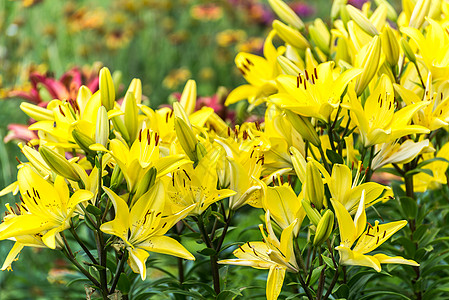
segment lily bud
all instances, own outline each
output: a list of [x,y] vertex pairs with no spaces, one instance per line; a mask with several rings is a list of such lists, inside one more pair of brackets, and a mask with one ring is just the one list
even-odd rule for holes
[[33,119],[37,121],[44,121],[48,120],[52,121],[54,120],[54,116],[53,111],[45,108],[43,108],[33,104],[25,102],[20,103],[20,109],[26,114]]
[[303,138],[303,139],[307,140],[315,146],[318,147],[321,143],[321,141],[315,129],[308,118],[306,117],[301,116],[294,113],[289,110],[285,110],[285,114],[295,130],[297,130]]
[[416,64],[416,57],[414,53],[409,44],[405,38],[401,38],[401,47],[404,52],[405,56],[413,63]]
[[362,12],[358,9],[351,5],[346,5],[346,9],[349,15],[354,22],[365,32],[371,36],[374,36],[379,34],[379,33],[376,28]]
[[299,17],[286,3],[281,0],[268,0],[269,4],[278,17],[284,22],[297,29],[300,30],[304,29],[304,23]]
[[337,19],[338,16],[342,8],[344,8],[347,2],[347,0],[334,0],[332,4],[331,11],[331,19],[333,20]]
[[199,161],[204,157],[207,155],[207,151],[204,145],[200,142],[198,142],[195,147],[195,151],[198,161]]
[[131,141],[128,133],[127,127],[126,127],[124,122],[121,118],[120,116],[115,116],[111,118],[111,121],[113,125],[114,130],[117,130],[122,136],[125,141],[129,143],[131,143],[134,141]]
[[117,165],[115,165],[111,176],[111,180],[110,184],[111,188],[114,188],[118,186],[123,181],[124,175],[119,166]]
[[319,224],[321,217],[321,216],[317,210],[311,206],[310,202],[308,200],[304,199],[302,199],[301,202],[304,209],[310,221],[316,226]]
[[197,89],[196,82],[193,80],[188,80],[185,86],[183,91],[179,102],[184,109],[187,115],[191,115],[194,111],[197,98]]
[[157,171],[155,167],[151,167],[145,174],[141,179],[137,185],[135,185],[135,193],[133,197],[133,201],[138,199],[151,188],[154,184],[156,179]]
[[429,14],[429,12],[431,5],[432,0],[418,0],[413,10],[412,14],[410,18],[409,27],[411,27],[419,29],[425,21],[425,17]]
[[67,159],[58,153],[45,146],[39,146],[39,152],[44,160],[51,169],[53,171],[57,174],[65,178],[75,181],[79,181],[80,178],[74,167],[70,163]]
[[330,33],[328,29],[322,20],[318,18],[319,19],[315,19],[314,24],[309,26],[309,33],[311,38],[315,44],[325,55],[329,55],[330,51],[329,47],[330,45],[330,40],[331,38]]
[[277,61],[283,72],[288,75],[298,76],[298,75],[301,71],[292,61],[284,56],[278,56],[277,59]]
[[375,36],[370,43],[366,49],[364,53],[359,53],[359,55],[363,55],[362,60],[359,67],[363,68],[363,72],[361,74],[357,79],[356,88],[357,95],[361,95],[365,89],[376,73],[378,68],[380,59],[381,51],[381,43],[379,37]]
[[98,109],[96,126],[95,141],[98,144],[100,144],[107,148],[108,141],[109,135],[109,121],[106,109],[104,106],[100,106],[100,108]]
[[387,62],[391,65],[389,66],[394,66],[397,64],[399,57],[399,44],[395,36],[393,30],[388,26],[390,25],[386,24],[382,31],[381,38],[381,42],[382,48],[385,54]]
[[142,87],[141,80],[136,78],[134,78],[131,82],[128,88],[127,92],[129,92],[133,93],[134,96],[137,104],[141,104],[142,98]]
[[396,11],[392,5],[386,0],[375,0],[375,2],[377,6],[384,5],[387,7],[387,15],[388,19],[393,20],[391,21],[396,21],[398,16]]
[[134,94],[128,91],[125,96],[123,105],[124,107],[124,124],[126,128],[129,138],[130,143],[132,143],[136,138],[138,130],[138,109],[136,101]]
[[291,160],[296,174],[301,183],[304,184],[306,179],[306,173],[307,163],[305,159],[301,153],[300,154],[299,150],[292,146],[292,147],[289,148],[291,156]]
[[80,107],[79,107],[81,111],[84,111],[85,107],[85,105],[91,97],[92,95],[92,93],[89,88],[83,85],[79,88],[76,101],[77,103]]
[[108,68],[104,67],[100,70],[99,77],[99,88],[101,97],[101,101],[102,105],[107,109],[105,110],[110,110],[114,107],[115,99],[115,90],[114,85],[111,74]]
[[274,20],[272,24],[273,29],[275,29],[277,34],[279,35],[279,37],[287,43],[296,48],[304,50],[310,47],[310,46],[309,42],[305,38],[299,31],[277,20]]
[[80,148],[84,151],[85,151],[86,155],[95,155],[95,152],[89,149],[89,146],[95,144],[95,141],[91,138],[83,133],[75,129],[72,132],[72,136],[75,141]]
[[176,134],[178,138],[180,144],[185,152],[192,161],[197,161],[196,150],[196,146],[198,142],[196,137],[191,127],[184,122],[181,118],[175,117],[174,123]]
[[321,174],[319,170],[312,161],[308,161],[306,167],[306,177],[305,194],[305,198],[315,205],[315,207],[319,210],[323,209],[324,193],[324,185],[322,179]]
[[332,211],[331,210],[327,210],[321,218],[318,224],[316,229],[316,233],[313,241],[313,245],[316,246],[321,244],[328,239],[331,233],[332,233],[334,222],[334,215]]

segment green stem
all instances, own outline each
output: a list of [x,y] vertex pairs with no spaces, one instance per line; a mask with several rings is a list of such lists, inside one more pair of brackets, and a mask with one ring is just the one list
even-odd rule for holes
[[[220,282],[218,266],[217,262],[218,260],[218,256],[216,251],[215,254],[211,255],[210,258],[211,267],[213,279],[214,290],[217,295],[220,293]],[[209,236],[204,225],[201,215],[197,220],[198,227],[202,235],[203,239],[206,244],[207,247],[214,250],[216,249],[213,246]]]
[[[318,287],[317,292],[317,300],[321,300],[325,282],[325,274],[326,266],[328,265],[324,265],[323,269],[322,269],[320,274]],[[319,262],[321,267],[323,264],[323,259],[321,255],[321,251],[319,249],[318,253],[319,257]]]
[[323,296],[323,300],[327,300],[330,295],[331,294],[334,287],[338,279],[339,275],[339,268],[337,267],[331,283],[324,297]]
[[114,276],[110,290],[111,295],[113,293],[114,293],[116,287],[118,283],[120,276],[124,269],[125,262],[127,259],[127,252],[123,253],[120,254],[122,255],[121,257],[118,264],[115,275]]
[[331,168],[326,159],[326,157],[322,148],[321,143],[318,148],[323,161],[323,163],[325,167],[329,174],[331,174]]
[[73,227],[72,227],[69,229],[75,239],[84,251],[88,257],[89,257],[93,264],[98,264],[98,262],[84,243],[80,238]]
[[101,286],[99,282],[85,269],[84,269],[74,256],[63,233],[61,231],[61,236],[64,244],[60,244],[63,253],[78,269],[84,275],[92,282],[95,287],[100,288]]
[[104,248],[104,241],[102,232],[99,229],[95,234],[98,255],[99,257],[99,265],[103,268],[99,270],[98,270],[100,277],[100,281],[102,290],[104,289],[108,292],[107,281],[106,265],[107,257],[107,252]]
[[313,299],[313,296],[310,291],[308,286],[304,281],[304,280],[301,275],[299,271],[297,274],[301,285],[303,288],[306,294],[308,299],[311,300]]

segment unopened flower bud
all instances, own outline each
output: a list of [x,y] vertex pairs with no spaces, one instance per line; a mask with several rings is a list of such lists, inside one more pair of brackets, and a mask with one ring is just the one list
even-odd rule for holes
[[311,206],[311,204],[308,200],[304,199],[302,199],[301,202],[304,209],[311,223],[315,225],[316,226],[318,225],[321,218],[321,216],[317,210]]
[[313,203],[316,208],[320,211],[323,207],[324,195],[324,186],[320,171],[312,161],[308,161],[306,167],[306,176],[305,193],[305,197],[309,202]]
[[104,67],[100,70],[99,77],[99,88],[101,97],[101,101],[102,105],[107,109],[105,110],[109,110],[113,109],[115,101],[115,90],[114,85],[111,74],[108,68]]
[[307,163],[305,159],[301,153],[300,154],[299,150],[292,146],[292,147],[289,148],[291,156],[291,160],[296,174],[301,183],[304,184],[306,180],[306,171]]
[[429,14],[429,12],[431,5],[432,0],[418,0],[413,10],[412,14],[410,18],[409,27],[411,27],[419,29],[424,22],[425,21],[425,17]]
[[283,72],[288,75],[297,76],[301,71],[292,61],[284,56],[278,56],[277,59],[277,61]]
[[137,104],[141,104],[142,98],[142,87],[141,80],[136,78],[134,78],[131,82],[127,91],[133,93],[134,96]]
[[197,89],[196,82],[193,80],[188,80],[181,95],[180,101],[179,102],[184,109],[187,115],[191,115],[194,112],[197,98]]
[[377,6],[384,5],[387,7],[387,17],[392,21],[396,21],[398,16],[396,11],[394,7],[386,0],[375,0],[375,2]]
[[276,14],[282,21],[299,30],[301,30],[305,27],[303,22],[299,17],[286,3],[281,0],[268,0],[269,3],[271,7]]
[[330,235],[332,232],[334,224],[334,215],[332,211],[331,210],[327,210],[321,218],[318,224],[316,229],[316,233],[313,241],[313,245],[316,246],[321,244],[328,239]]
[[155,167],[151,167],[144,175],[135,187],[135,192],[133,198],[133,202],[137,200],[153,186],[156,180],[157,172],[156,168]]
[[104,106],[100,106],[100,108],[98,109],[96,126],[95,141],[98,144],[100,144],[107,148],[108,141],[109,135],[109,121],[106,109]]
[[365,32],[371,36],[374,36],[379,34],[379,33],[376,28],[362,12],[358,9],[351,5],[346,5],[346,9],[349,15],[354,22]]
[[314,24],[310,25],[309,28],[309,33],[311,38],[315,44],[325,55],[329,55],[330,49],[329,50],[331,36],[329,31],[326,26],[322,20],[318,18],[314,22]]
[[75,181],[79,181],[80,178],[74,167],[70,163],[67,159],[60,154],[56,152],[45,146],[39,146],[39,152],[44,160],[51,169],[53,171],[57,174],[65,178]]
[[126,128],[129,138],[130,143],[134,142],[136,138],[138,130],[138,109],[135,97],[133,93],[129,92],[127,92],[125,96],[123,101],[124,111],[124,124]]
[[195,151],[197,158],[197,160],[200,161],[203,157],[207,155],[207,151],[204,145],[200,142],[199,142],[196,144]]
[[414,53],[409,44],[405,38],[401,38],[401,47],[404,52],[405,56],[413,63],[416,64],[416,57]]
[[379,37],[375,36],[372,40],[366,47],[363,52],[359,52],[359,55],[362,55],[361,60],[359,67],[364,69],[361,74],[357,79],[356,85],[356,89],[357,95],[361,95],[372,79],[376,73],[378,69],[380,60],[381,52],[381,43]]
[[285,114],[295,130],[299,132],[299,133],[303,138],[311,143],[318,148],[321,143],[321,141],[315,129],[308,118],[306,117],[301,116],[294,113],[289,110],[285,110]]
[[347,2],[347,0],[334,0],[332,4],[331,11],[331,19],[333,20],[337,19],[338,16],[341,10],[344,9],[345,6]]
[[277,34],[279,35],[279,37],[287,43],[296,48],[304,50],[310,47],[309,43],[301,33],[297,30],[277,20],[274,20],[272,24],[273,29],[275,29]]
[[110,184],[111,188],[114,188],[118,186],[123,181],[124,175],[123,173],[118,165],[115,165],[115,166],[112,173],[111,178]]
[[85,151],[86,155],[93,155],[96,153],[88,148],[95,143],[95,141],[91,138],[80,131],[79,131],[75,129],[72,132],[72,136],[75,141],[82,150]]
[[399,57],[399,44],[393,31],[389,26],[390,25],[386,24],[382,31],[381,38],[381,42],[382,48],[385,54],[387,62],[392,66],[398,65],[397,64]]
[[176,134],[178,138],[179,142],[182,147],[184,151],[192,161],[197,161],[196,151],[196,146],[198,142],[196,137],[191,127],[184,122],[181,118],[175,117],[174,123]]

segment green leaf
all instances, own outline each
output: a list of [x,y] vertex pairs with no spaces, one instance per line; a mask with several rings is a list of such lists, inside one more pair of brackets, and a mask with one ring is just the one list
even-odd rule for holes
[[335,270],[334,264],[333,263],[332,258],[326,256],[322,254],[323,255],[321,255],[324,261],[328,266],[329,267],[333,270]]
[[348,285],[344,284],[343,284],[334,289],[334,292],[333,290],[334,295],[340,298],[342,298],[347,299],[349,295],[349,289]]
[[419,163],[417,166],[418,169],[420,169],[424,166],[428,164],[436,161],[440,161],[444,162],[449,163],[449,161],[446,159],[442,157],[433,157],[435,158],[428,159]]
[[405,176],[411,176],[417,174],[421,172],[433,177],[433,171],[429,169],[420,169],[416,168],[414,169],[409,171],[405,173]]
[[216,217],[218,221],[224,224],[226,223],[224,219],[224,216],[220,213],[216,211],[212,211],[211,214],[212,215]]
[[121,273],[119,278],[117,286],[118,290],[120,290],[123,295],[125,295],[129,293],[131,285],[131,283],[128,277],[125,273]]
[[401,196],[399,199],[403,210],[408,219],[415,219],[417,214],[418,210],[417,204],[415,199],[405,196]]
[[333,164],[344,164],[344,160],[343,159],[340,155],[331,149],[327,149],[326,151],[326,155]]
[[312,271],[310,282],[309,286],[313,286],[318,279],[320,275],[321,271],[325,266],[326,265],[322,265],[320,266],[319,266]]
[[213,249],[209,248],[205,248],[199,251],[197,251],[197,253],[207,256],[211,256],[217,254],[217,252]]
[[398,297],[402,299],[411,300],[411,299],[403,294],[390,291],[376,291],[359,298],[357,299],[360,300],[366,300],[373,299],[373,296],[380,295],[384,296],[385,295],[393,295]]
[[219,300],[225,300],[234,299],[238,296],[242,296],[242,295],[239,291],[235,290],[225,290],[221,292],[220,293],[216,299]]

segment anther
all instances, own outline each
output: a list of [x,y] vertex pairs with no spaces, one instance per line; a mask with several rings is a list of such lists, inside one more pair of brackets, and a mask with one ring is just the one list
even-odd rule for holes
[[298,75],[297,80],[296,88],[297,87],[298,89],[300,84],[299,80],[300,80]]
[[309,76],[307,70],[304,71],[305,73],[306,80],[309,80]]
[[161,213],[161,212],[160,212],[156,214],[156,218],[157,217],[162,214]]
[[383,237],[384,239],[386,235],[386,231],[384,231],[382,239]]
[[252,66],[254,65],[252,61],[251,61],[247,58],[245,58],[248,64]]
[[59,107],[58,105],[60,113],[65,117],[66,117],[65,114],[62,109],[60,105]]
[[377,238],[376,245],[379,243],[379,237],[380,239],[379,235]]
[[316,79],[318,79],[317,72],[316,68],[314,68],[314,74]]
[[190,182],[191,180],[191,179],[187,172],[186,172],[184,168],[183,171],[189,180]]

